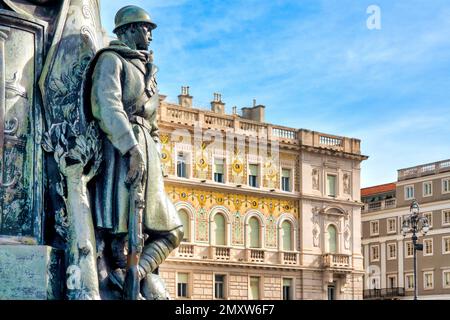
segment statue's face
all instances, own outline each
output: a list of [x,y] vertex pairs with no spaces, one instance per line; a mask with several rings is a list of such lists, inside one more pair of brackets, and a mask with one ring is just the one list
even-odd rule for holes
[[143,23],[139,23],[139,24],[134,25],[129,29],[129,33],[128,31],[126,36],[131,37],[132,42],[136,44],[136,49],[141,50],[148,50],[148,48],[152,40],[152,31],[149,25]]

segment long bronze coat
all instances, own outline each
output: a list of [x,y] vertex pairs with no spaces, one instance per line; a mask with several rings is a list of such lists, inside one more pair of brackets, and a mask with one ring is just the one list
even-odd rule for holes
[[[149,73],[152,69],[145,52],[133,50],[118,41],[113,41],[109,47],[99,52],[92,62],[88,72],[91,82],[90,100],[92,115],[98,122],[101,129],[105,136],[103,140],[103,152],[104,158],[101,170],[95,180],[94,195],[96,225],[100,228],[108,229],[113,233],[125,233],[128,229],[129,205],[130,199],[129,190],[125,183],[129,165],[129,160],[126,154],[134,145],[139,145],[144,154],[147,166],[147,173],[145,191],[145,208],[143,218],[143,224],[144,230],[160,231],[170,231],[182,225],[180,218],[173,204],[165,193],[159,151],[158,153],[159,133],[156,119],[159,102],[154,71]],[[149,97],[143,101],[146,87]]]

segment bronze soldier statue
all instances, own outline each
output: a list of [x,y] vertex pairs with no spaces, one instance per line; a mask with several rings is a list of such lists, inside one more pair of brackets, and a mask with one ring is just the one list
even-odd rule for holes
[[[127,282],[136,281],[126,273],[128,257],[128,266],[137,263],[138,280],[143,298],[158,298],[149,296],[148,292],[155,292],[154,287],[161,287],[161,283],[151,283],[156,280],[153,274],[158,267],[179,244],[183,236],[182,223],[174,206],[165,193],[159,150],[159,132],[157,122],[157,110],[159,106],[159,100],[152,52],[147,51],[152,38],[152,30],[156,28],[147,12],[137,6],[126,6],[118,11],[115,20],[115,33],[119,40],[112,41],[108,47],[99,51],[91,63],[86,76],[90,87],[86,94],[91,104],[92,117],[97,121],[104,136],[103,143],[103,162],[92,192],[93,196],[95,223],[98,229],[105,230],[112,236],[111,247],[113,259],[109,279],[114,285],[125,291],[124,298],[134,298],[125,292],[131,287],[137,287]],[[129,247],[126,243],[127,239],[140,239],[135,233],[139,233],[139,213],[142,214],[142,225],[144,246],[135,259],[129,249],[127,258],[124,253]],[[143,287],[148,289],[145,294]]]

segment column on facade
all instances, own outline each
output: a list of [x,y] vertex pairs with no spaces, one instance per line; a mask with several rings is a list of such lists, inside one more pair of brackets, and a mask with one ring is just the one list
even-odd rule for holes
[[[351,227],[351,247],[353,259],[353,263],[352,265],[355,270],[361,270],[363,267],[366,271],[368,266],[364,265],[362,260],[361,262],[361,248],[362,244],[360,236],[362,233],[361,209],[353,208],[352,211],[351,219],[350,223]],[[367,257],[364,257],[365,261],[367,261]]]
[[[370,275],[368,274],[369,270],[369,244],[365,244],[367,245],[363,245],[364,249],[364,266],[366,277],[367,277]],[[366,280],[364,284],[364,289],[369,289],[368,283],[367,279],[364,280]]]
[[398,286],[399,288],[403,288],[404,286],[404,261],[403,248],[404,250],[403,244],[403,240],[399,240],[397,244],[397,248],[398,266]]
[[381,267],[381,275],[380,273],[381,281],[381,289],[386,288],[386,280],[387,282],[386,275],[386,242],[381,242],[380,245],[381,254],[380,257]]

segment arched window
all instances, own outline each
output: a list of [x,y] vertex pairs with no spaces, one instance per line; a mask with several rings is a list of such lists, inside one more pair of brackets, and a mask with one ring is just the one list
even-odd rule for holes
[[190,239],[190,219],[188,213],[184,210],[182,209],[178,211],[179,213],[180,218],[183,225],[184,233],[183,241],[188,242]]
[[218,213],[214,217],[214,222],[213,231],[215,235],[215,245],[219,245],[222,246],[226,245],[225,221],[225,219],[223,215]]
[[282,224],[281,233],[282,231],[282,245],[283,251],[292,251],[292,226],[290,222],[288,221],[284,221]]
[[327,230],[328,232],[328,249],[329,253],[336,253],[337,251],[337,236],[336,227],[332,225],[330,225]]
[[249,223],[250,248],[261,248],[260,235],[260,224],[258,219],[254,217],[250,218]]

